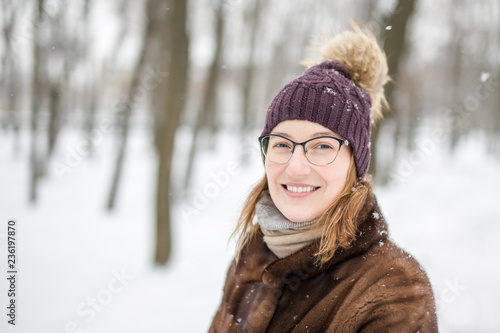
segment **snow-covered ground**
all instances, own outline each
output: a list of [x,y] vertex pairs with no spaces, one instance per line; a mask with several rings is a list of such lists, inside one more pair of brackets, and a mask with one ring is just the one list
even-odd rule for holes
[[[228,241],[243,202],[252,185],[258,181],[263,171],[255,146],[247,147],[250,162],[241,162],[234,153],[234,142],[228,134],[221,137],[219,150],[214,153],[207,152],[198,157],[192,196],[176,206],[173,223],[174,249],[171,264],[164,268],[155,268],[152,263],[154,244],[154,220],[156,163],[148,136],[139,131],[133,131],[115,212],[108,213],[104,210],[113,164],[115,147],[113,137],[109,134],[96,146],[94,158],[85,157],[59,180],[53,171],[41,182],[39,203],[35,206],[28,205],[27,137],[23,137],[22,148],[17,159],[12,158],[12,140],[4,133],[0,133],[0,269],[5,277],[7,264],[5,232],[8,219],[16,218],[18,226],[18,301],[16,327],[7,324],[7,281],[3,276],[0,280],[0,331],[30,333],[93,332],[205,332],[220,300],[226,271],[234,249],[234,243]],[[392,237],[418,259],[429,274],[438,301],[441,332],[500,332],[500,268],[495,258],[500,251],[500,214],[498,190],[500,186],[500,162],[484,154],[480,140],[465,144],[458,150],[464,153],[454,158],[436,151],[427,156],[403,182],[388,188],[376,190],[383,211],[389,223]],[[73,133],[63,133],[62,146],[58,147],[54,160],[64,164],[69,153],[67,147],[75,147],[82,139]]]

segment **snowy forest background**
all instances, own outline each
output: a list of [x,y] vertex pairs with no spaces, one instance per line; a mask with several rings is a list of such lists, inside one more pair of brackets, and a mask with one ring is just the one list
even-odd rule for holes
[[[388,55],[391,76],[395,82],[385,89],[393,109],[373,132],[372,145],[375,158],[370,165],[379,201],[388,221],[392,237],[415,256],[427,271],[435,290],[441,332],[500,332],[500,270],[493,254],[499,252],[500,122],[500,3],[496,0],[377,0],[336,1],[154,0],[126,1],[0,0],[0,187],[0,254],[6,253],[6,220],[16,218],[19,226],[19,318],[15,328],[0,320],[1,332],[205,332],[220,300],[226,271],[234,251],[234,243],[228,240],[247,194],[264,173],[257,142],[268,104],[282,85],[304,71],[298,62],[306,56],[311,37],[349,27],[350,19],[372,28]],[[6,302],[7,283],[0,279],[0,305]],[[0,268],[6,272],[6,259],[0,259]]]

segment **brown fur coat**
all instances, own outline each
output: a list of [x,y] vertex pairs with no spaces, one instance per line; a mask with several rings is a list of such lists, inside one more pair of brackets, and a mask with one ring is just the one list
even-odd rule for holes
[[233,262],[228,271],[222,302],[213,320],[209,332],[364,332],[437,332],[437,323],[433,293],[427,276],[416,260],[388,239],[387,227],[374,197],[368,199],[360,215],[357,236],[349,250],[339,251],[326,268],[321,269],[314,264],[314,255],[320,243],[315,242],[290,256],[279,260],[267,247],[260,232],[244,249],[238,263]]

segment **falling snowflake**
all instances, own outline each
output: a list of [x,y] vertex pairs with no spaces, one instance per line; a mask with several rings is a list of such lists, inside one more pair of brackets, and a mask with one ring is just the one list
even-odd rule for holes
[[480,74],[480,78],[481,82],[486,82],[490,77],[490,73],[488,72],[481,72]]
[[378,220],[380,218],[380,214],[377,212],[373,212],[372,217],[373,215],[373,218]]

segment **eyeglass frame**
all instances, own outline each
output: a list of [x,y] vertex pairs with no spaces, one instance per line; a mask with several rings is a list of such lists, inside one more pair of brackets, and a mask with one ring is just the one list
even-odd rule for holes
[[[264,151],[263,143],[263,139],[267,137],[273,136],[282,138],[292,142],[293,146],[289,157],[286,161],[282,162],[276,162],[269,159],[273,163],[283,164],[289,162],[293,155],[296,146],[302,146],[305,156],[309,163],[320,166],[332,164],[336,159],[343,145],[348,146],[350,144],[348,140],[343,140],[339,138],[331,136],[323,136],[315,137],[301,143],[298,143],[284,136],[277,134],[266,134],[258,138],[263,156],[268,159],[266,154]],[[326,164],[317,164],[310,161],[308,156],[308,152],[305,146],[308,142],[318,139],[323,138],[329,138],[334,139],[340,143],[339,148],[337,153],[334,159],[330,162]]]

